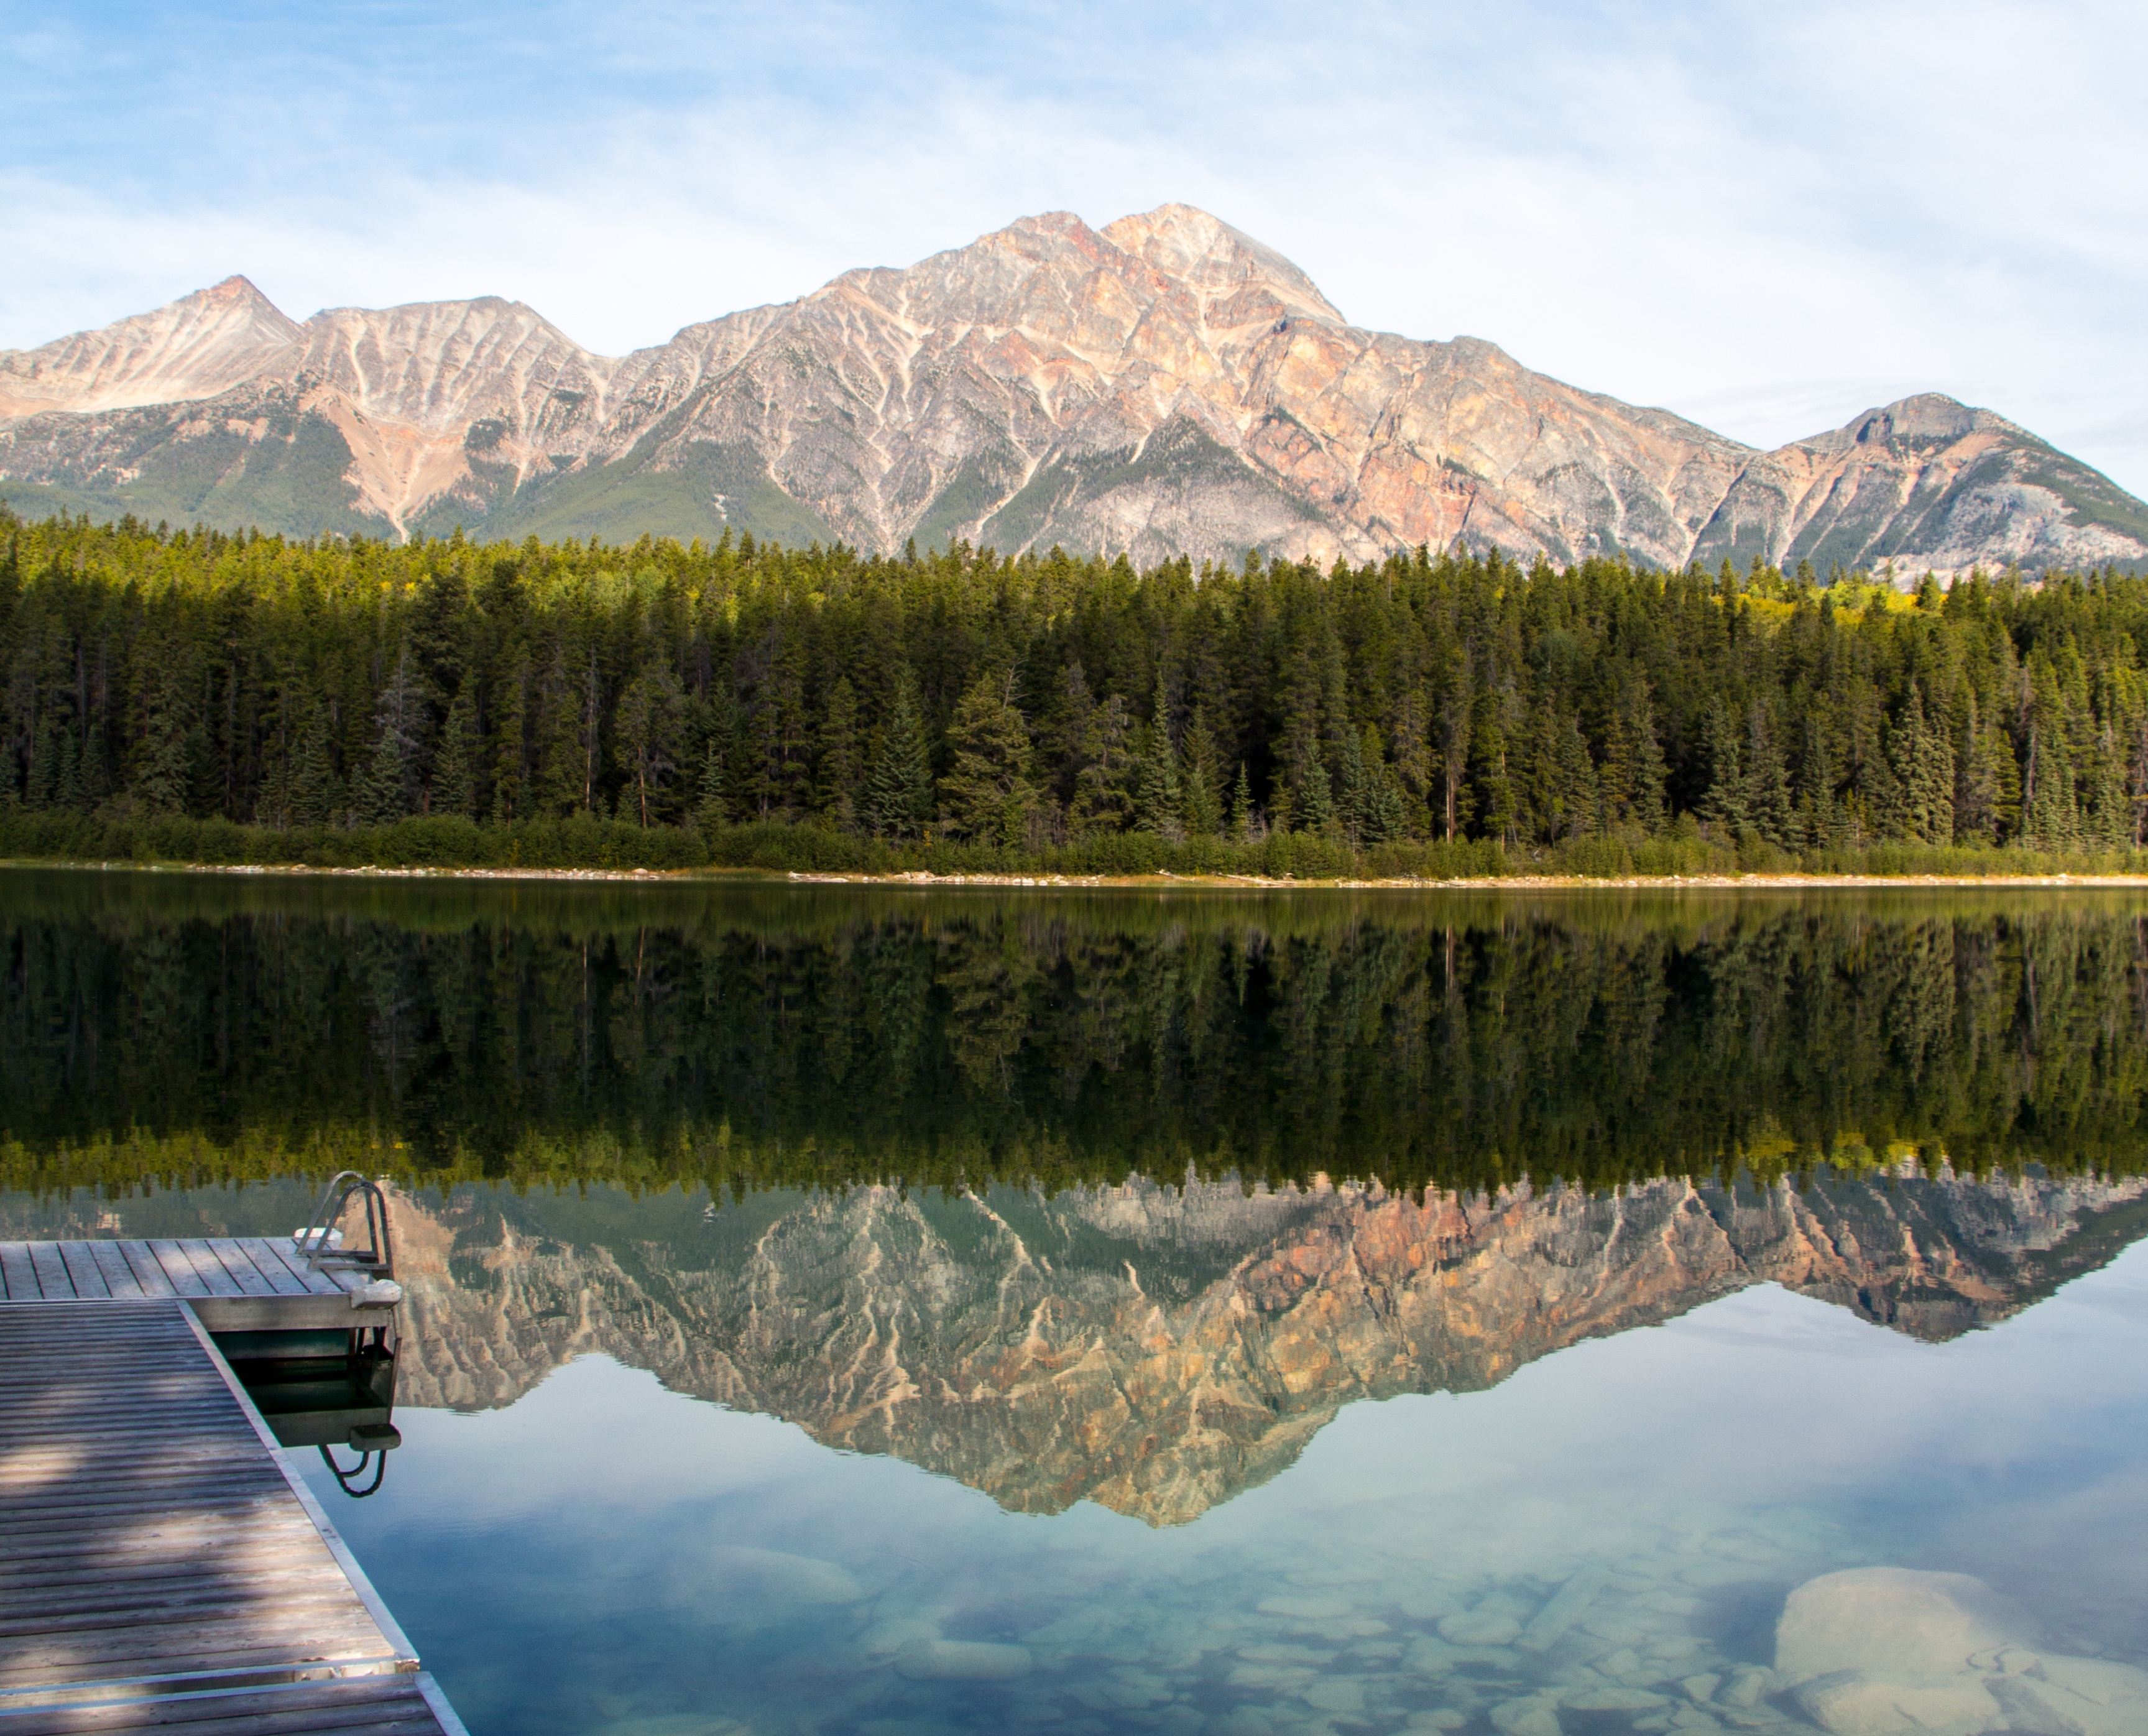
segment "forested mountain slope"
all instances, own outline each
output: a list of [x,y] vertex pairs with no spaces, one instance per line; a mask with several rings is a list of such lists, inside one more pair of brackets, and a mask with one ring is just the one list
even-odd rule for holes
[[908,268],[851,271],[803,299],[686,327],[665,344],[615,359],[587,353],[525,306],[495,299],[324,312],[298,325],[238,277],[153,313],[0,359],[0,491],[20,510],[68,509],[297,534],[440,534],[715,538],[725,529],[883,551],[955,544],[1236,561],[1248,549],[1324,564],[1430,545],[1568,562],[1605,555],[1659,567],[1753,559],[1819,569],[2074,567],[2148,559],[2148,507],[2005,419],[1931,394],[1864,413],[1839,430],[1763,454],[1659,409],[1640,409],[1537,374],[1481,339],[1426,342],[1354,328],[1290,262],[1202,211],[1171,204],[1094,230],[1065,213],[1029,218]]

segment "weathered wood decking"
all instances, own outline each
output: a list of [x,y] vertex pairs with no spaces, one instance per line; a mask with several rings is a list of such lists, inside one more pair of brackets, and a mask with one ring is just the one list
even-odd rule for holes
[[293,1260],[263,1268],[274,1243],[18,1243],[0,1250],[9,1299],[0,1302],[0,1736],[174,1728],[203,1736],[274,1736],[330,1729],[349,1736],[460,1736],[462,1727],[298,1474],[289,1468],[196,1314],[203,1302],[279,1300],[349,1311],[348,1297]]
[[290,1241],[262,1237],[0,1242],[0,1301],[91,1301],[181,1298],[189,1301],[203,1325],[213,1332],[309,1328],[351,1324],[349,1286],[359,1279],[311,1270]]

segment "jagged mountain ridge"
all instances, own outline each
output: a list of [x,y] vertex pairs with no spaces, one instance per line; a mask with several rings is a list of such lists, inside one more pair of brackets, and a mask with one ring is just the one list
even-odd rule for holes
[[1661,566],[1728,557],[1849,566],[2082,565],[2148,559],[2148,507],[2003,418],[1931,394],[1865,413],[1840,429],[1764,454],[1662,410],[1638,408],[1534,374],[1481,339],[1425,342],[1353,328],[1292,263],[1207,213],[1172,204],[1095,230],[1064,213],[1030,218],[906,268],[850,271],[806,298],[685,328],[667,344],[613,359],[588,353],[524,305],[495,299],[324,312],[298,325],[239,278],[112,327],[0,357],[0,491],[27,510],[40,503],[295,531],[402,534],[466,525],[476,534],[717,535],[725,527],[891,550],[908,541],[1232,559],[1250,548],[1314,560],[1456,543],[1562,561],[1605,552]]
[[1056,1512],[1084,1498],[1160,1524],[1181,1523],[1283,1469],[1342,1405],[1360,1398],[1488,1387],[1537,1357],[1582,1339],[1659,1322],[1746,1285],[1774,1281],[1925,1339],[1944,1339],[2009,1315],[2143,1233],[2148,1184],[1940,1178],[1729,1191],[1670,1180],[1599,1196],[1570,1189],[1413,1199],[1357,1185],[1247,1192],[1231,1184],[1165,1188],[1147,1182],[1051,1196],[1006,1189],[950,1200],[881,1187],[760,1205],[724,1241],[620,1239],[617,1228],[523,1200],[509,1209],[465,1193],[436,1212],[407,1195],[395,1201],[399,1271],[410,1293],[399,1401],[474,1409],[506,1405],[571,1356],[598,1351],[655,1373],[673,1389],[794,1421],[827,1445],[896,1455],[978,1488],[1011,1510]]

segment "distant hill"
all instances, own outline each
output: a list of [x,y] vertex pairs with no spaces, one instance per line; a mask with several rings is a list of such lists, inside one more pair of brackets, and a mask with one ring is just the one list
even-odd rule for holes
[[30,514],[53,508],[297,533],[632,538],[643,533],[715,539],[726,526],[794,544],[816,538],[881,551],[954,543],[1234,560],[1247,549],[1323,561],[1430,543],[1565,561],[1609,554],[1662,567],[1729,559],[1849,568],[2077,567],[2148,561],[2148,506],[2009,420],[1931,394],[1865,412],[1839,429],[1763,453],[1659,409],[1637,408],[1533,373],[1485,341],[1424,342],[1353,327],[1292,263],[1203,212],[1170,204],[1095,230],[1064,213],[1029,218],[908,268],[853,270],[801,299],[687,327],[666,344],[613,359],[586,352],[527,306],[496,299],[324,312],[294,323],[238,276],[153,312],[28,351],[0,352],[0,496]]

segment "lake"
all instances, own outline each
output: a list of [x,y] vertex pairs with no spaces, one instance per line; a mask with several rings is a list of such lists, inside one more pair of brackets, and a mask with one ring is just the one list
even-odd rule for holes
[[0,870],[0,1237],[289,1233],[338,1168],[390,1177],[406,1305],[391,1454],[378,1493],[352,1501],[308,1458],[335,1522],[477,1736],[1164,1731],[1210,1736],[1443,1730],[1530,1736],[1709,1729],[2141,1736],[2148,1702],[2148,894],[2073,890],[1260,893],[276,877]]

